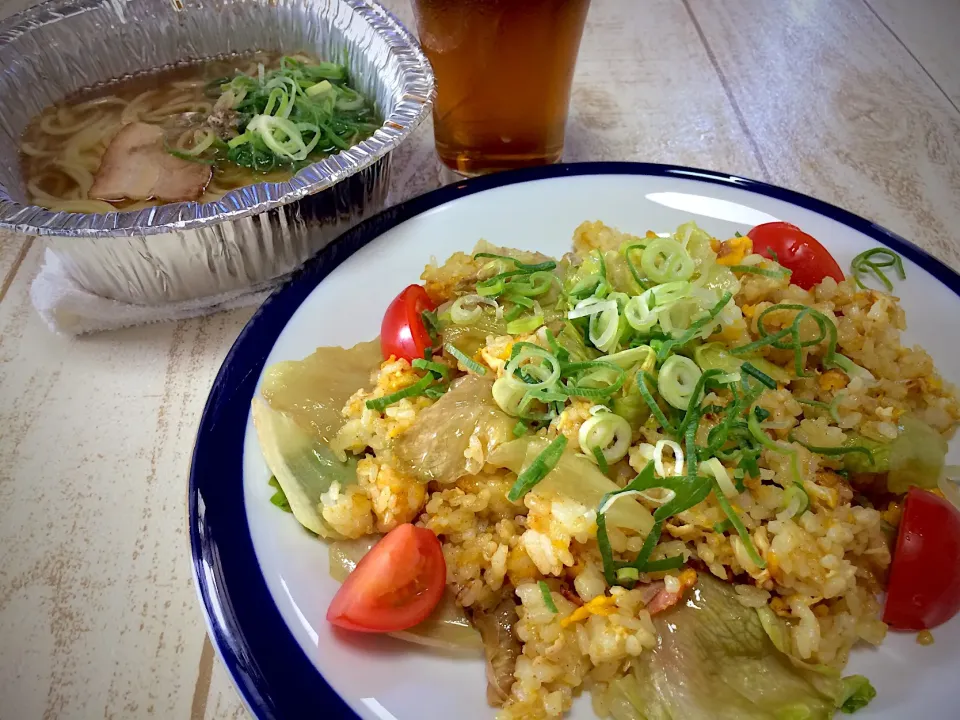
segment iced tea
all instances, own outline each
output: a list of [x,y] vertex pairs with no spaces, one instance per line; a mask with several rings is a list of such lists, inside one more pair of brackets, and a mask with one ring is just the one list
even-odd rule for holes
[[414,0],[420,42],[436,73],[437,97],[433,112],[436,147],[441,160],[449,167],[465,175],[558,162],[562,153],[572,77],[590,0]]

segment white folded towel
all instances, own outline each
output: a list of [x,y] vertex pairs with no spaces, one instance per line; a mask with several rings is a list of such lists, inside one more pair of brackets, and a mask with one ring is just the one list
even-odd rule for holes
[[259,305],[283,278],[251,288],[233,291],[203,298],[186,300],[159,305],[139,305],[100,297],[82,288],[69,274],[56,254],[46,249],[43,266],[31,285],[30,294],[34,306],[51,330],[60,334],[76,335],[152,323],[190,318],[235,308]]

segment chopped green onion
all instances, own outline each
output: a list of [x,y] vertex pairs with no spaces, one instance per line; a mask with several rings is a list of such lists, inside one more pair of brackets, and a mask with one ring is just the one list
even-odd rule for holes
[[733,528],[732,524],[728,519],[723,520],[723,521],[715,523],[713,526],[713,531],[719,534],[723,534],[727,531]]
[[674,347],[681,347],[691,340],[709,323],[713,322],[731,300],[733,296],[731,292],[725,292],[721,298],[711,309],[707,315],[692,323],[689,327],[679,338],[667,340],[658,352],[658,359],[662,361]]
[[629,269],[634,279],[639,286],[644,289],[648,288],[650,284],[648,280],[641,276],[631,257],[631,253],[635,251],[641,252],[646,248],[646,244],[635,243],[626,246],[623,251]]
[[[479,295],[474,294],[460,296],[452,304],[449,311],[452,322],[459,325],[469,325],[474,323],[482,317],[482,313],[481,304],[491,305],[496,311],[499,307],[496,301],[489,298],[485,298]],[[468,305],[474,306],[468,310]]]
[[556,437],[534,460],[529,466],[518,475],[517,479],[507,495],[509,502],[516,502],[541,481],[555,466],[560,459],[567,444],[567,437],[561,434]]
[[[562,370],[567,378],[578,373],[578,378],[558,384],[556,390],[569,396],[601,399],[611,396],[623,386],[626,378],[626,372],[616,364],[600,360],[566,364]],[[600,386],[586,383],[606,383]]]
[[487,370],[484,366],[475,361],[450,343],[444,345],[445,351],[457,359],[459,363],[468,369],[469,371],[479,375],[485,375]]
[[832,359],[832,364],[844,371],[849,377],[858,377],[871,382],[877,378],[868,370],[856,364],[849,358],[839,353],[835,353]]
[[606,474],[609,469],[607,461],[601,448],[597,446],[593,446],[591,452],[598,466],[602,473]]
[[727,373],[734,373],[738,371],[742,362],[738,359],[733,357],[722,343],[716,342],[710,342],[696,347],[693,352],[695,361],[703,371],[714,369]]
[[693,360],[679,355],[672,355],[664,362],[658,377],[658,389],[661,395],[669,404],[678,409],[686,409],[691,401],[692,393],[697,389],[702,372]]
[[658,283],[689,279],[693,274],[695,267],[693,259],[682,245],[672,238],[655,238],[650,241],[644,249],[641,256],[641,267],[647,276]]
[[619,583],[636,582],[639,580],[639,571],[633,567],[623,567],[616,570],[616,578]]
[[[882,269],[893,268],[901,281],[905,280],[906,276],[902,258],[898,254],[887,248],[874,248],[856,255],[851,264],[851,270],[857,284],[860,288],[867,289],[861,276],[871,271],[881,282],[888,293],[893,291],[893,285]],[[875,261],[874,258],[882,258]]]
[[747,273],[754,274],[777,279],[787,277],[793,272],[785,268],[778,270],[770,270],[748,265],[733,265],[728,268],[734,272]]
[[369,409],[381,412],[387,407],[405,398],[424,395],[426,390],[435,380],[433,376],[429,373],[415,383],[394,393],[366,401],[365,406]]
[[744,362],[741,366],[742,370],[756,379],[768,388],[773,389],[777,389],[777,383],[769,376],[764,373],[748,362]]
[[554,277],[552,273],[544,271],[540,271],[527,275],[510,278],[505,284],[505,292],[511,295],[527,297],[535,297],[544,294],[549,291],[552,286],[554,281]]
[[558,610],[552,596],[551,591],[548,585],[545,581],[541,580],[538,584],[541,592],[544,603],[548,610],[554,614],[558,614]]
[[427,331],[432,343],[436,343],[439,335],[440,326],[437,315],[434,311],[426,310],[421,311],[421,318],[425,328]]
[[742,521],[714,480],[715,490],[714,494],[722,510],[742,541],[748,555],[755,565],[761,569],[766,568],[766,562],[758,553],[748,532]]
[[546,271],[556,269],[557,263],[551,260],[535,264],[527,264],[522,262],[516,258],[509,256],[482,252],[474,254],[473,259],[487,258],[507,261],[514,264],[514,266],[525,273],[532,273],[540,271]]
[[507,332],[512,335],[529,334],[544,324],[544,317],[541,313],[535,315],[513,320],[507,323]]
[[831,447],[829,446],[817,446],[808,444],[796,438],[795,434],[792,430],[788,436],[789,440],[802,446],[811,452],[825,456],[839,456],[854,453],[864,454],[868,459],[871,466],[875,464],[873,453],[870,449],[862,445],[847,445]]
[[269,486],[276,490],[270,498],[270,502],[285,512],[292,512],[289,502],[283,490],[275,476],[272,476],[268,482]]
[[648,573],[658,572],[662,572],[681,568],[685,561],[683,557],[679,555],[657,560],[648,561],[645,565],[644,571]]
[[434,373],[441,378],[448,378],[451,372],[451,368],[444,364],[419,358],[415,358],[412,363],[412,367]]
[[656,382],[649,374],[641,371],[637,375],[637,381],[636,383],[638,390],[654,416],[664,430],[670,433],[676,433],[676,428],[668,420],[659,406],[656,402],[646,384],[648,376],[652,382]]
[[602,411],[595,414],[584,422],[579,429],[578,439],[581,450],[586,454],[594,457],[603,472],[607,472],[608,463],[615,463],[625,456],[629,448],[632,438],[632,430],[627,420],[620,416],[608,411]]
[[512,432],[515,437],[520,437],[526,434],[529,430],[529,426],[523,420],[519,420],[514,427]]
[[793,518],[799,517],[809,509],[810,503],[809,495],[801,485],[796,483],[786,488],[783,497],[783,506],[785,510],[794,509],[789,515]]
[[669,569],[675,568],[676,557],[651,563],[649,559],[660,538],[664,521],[672,516],[685,511],[703,501],[710,493],[712,487],[710,478],[699,476],[688,477],[680,476],[657,478],[654,472],[654,463],[650,461],[637,476],[623,488],[606,494],[602,499],[597,512],[597,540],[603,562],[605,579],[610,586],[618,583],[618,566],[614,559],[606,527],[606,514],[619,497],[630,495],[638,495],[652,488],[663,488],[672,492],[674,496],[653,512],[654,523],[636,558],[625,566],[635,568],[639,572]]
[[[769,345],[777,349],[794,351],[795,374],[799,377],[804,377],[803,366],[803,349],[815,346],[826,340],[828,345],[824,361],[825,365],[835,364],[840,356],[836,354],[837,330],[835,323],[820,311],[805,305],[781,303],[767,308],[757,316],[757,327],[761,337],[756,341],[731,349],[732,354],[739,355],[752,353],[762,347]],[[771,333],[764,324],[764,318],[772,312],[792,310],[797,312],[791,325],[775,333]],[[810,317],[816,324],[820,333],[814,338],[803,341],[800,326],[805,317]]]

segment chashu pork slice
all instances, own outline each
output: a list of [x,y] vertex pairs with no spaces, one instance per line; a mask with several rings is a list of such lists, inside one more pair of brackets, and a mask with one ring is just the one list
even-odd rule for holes
[[212,170],[209,165],[187,161],[173,156],[164,149],[164,131],[158,126],[136,122],[124,126],[108,145],[89,193],[91,198],[107,201],[154,199],[163,202],[173,202],[198,200],[211,180]]

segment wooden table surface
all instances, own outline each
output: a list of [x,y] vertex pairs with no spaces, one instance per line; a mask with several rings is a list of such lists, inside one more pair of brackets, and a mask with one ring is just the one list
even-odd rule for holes
[[[199,319],[72,339],[51,335],[34,312],[27,292],[43,256],[44,240],[0,234],[0,719],[67,718],[239,718],[247,713],[208,641],[192,580],[185,520],[185,493],[190,453],[207,391],[227,350],[253,311],[241,310]],[[841,206],[891,228],[960,270],[960,55],[956,43],[960,3],[947,0],[593,0],[575,77],[565,160],[632,160],[681,164],[731,172],[795,189]],[[392,199],[400,200],[438,185],[429,125],[396,153]],[[408,0],[387,3],[412,28]],[[0,16],[21,8],[25,0],[0,0]]]

